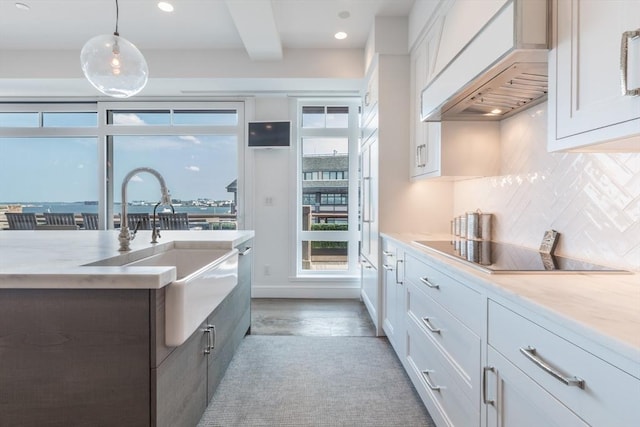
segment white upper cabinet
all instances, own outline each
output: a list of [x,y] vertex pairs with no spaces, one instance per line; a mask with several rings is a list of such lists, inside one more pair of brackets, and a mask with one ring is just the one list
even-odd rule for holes
[[[443,58],[438,53],[442,51],[444,23],[447,19],[440,17],[433,25],[430,30],[411,51],[411,113],[410,117],[411,135],[410,155],[409,162],[411,179],[438,178],[457,178],[496,175],[499,170],[499,124],[495,122],[423,122],[419,119],[424,104],[419,92],[436,76],[437,58]],[[451,46],[446,49],[449,53],[445,56],[452,56]]]
[[[552,24],[554,43],[549,59],[549,128],[548,151],[568,150],[585,151],[640,151],[640,0],[603,1],[599,0],[554,0],[553,5],[553,20]],[[622,95],[625,86],[630,93],[635,89],[635,94]]]

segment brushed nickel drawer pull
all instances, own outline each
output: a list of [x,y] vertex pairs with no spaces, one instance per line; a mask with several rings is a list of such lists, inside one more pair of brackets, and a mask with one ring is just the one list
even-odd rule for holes
[[434,289],[439,289],[439,285],[435,284],[430,282],[427,277],[420,277],[420,281],[427,286]]
[[534,347],[529,346],[525,348],[520,347],[520,352],[537,366],[567,386],[576,386],[582,389],[585,389],[585,381],[575,376],[571,377],[567,377],[558,370],[550,365],[537,355],[536,350]]
[[435,372],[432,370],[422,370],[421,373],[425,381],[430,389],[436,391],[440,391],[442,387],[433,385],[429,377],[429,373]]
[[244,256],[248,254],[252,249],[252,247],[248,246],[241,252],[239,252],[239,256]]
[[421,319],[422,321],[430,332],[439,334],[441,333],[441,329],[433,327],[430,322],[430,318],[428,317],[422,317]]
[[383,264],[383,269],[387,271],[393,271],[393,267],[389,265],[385,264]]
[[385,251],[387,250],[383,251],[383,253],[385,256],[392,257],[394,256],[393,252],[389,251]]

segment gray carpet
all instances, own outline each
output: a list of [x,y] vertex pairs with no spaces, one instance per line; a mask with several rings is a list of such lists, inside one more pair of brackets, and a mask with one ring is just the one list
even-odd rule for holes
[[243,340],[210,404],[198,425],[223,427],[240,426],[340,426],[421,427],[434,425],[386,338],[358,337],[257,336],[250,335]]

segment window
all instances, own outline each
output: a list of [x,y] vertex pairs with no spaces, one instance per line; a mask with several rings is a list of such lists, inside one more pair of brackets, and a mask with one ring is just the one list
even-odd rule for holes
[[[83,227],[81,213],[100,213],[102,228],[119,227],[120,221],[122,180],[130,170],[142,166],[154,168],[162,174],[172,194],[172,206],[158,206],[158,210],[172,210],[188,213],[192,228],[211,229],[237,229],[238,191],[242,191],[242,180],[239,181],[238,141],[243,140],[244,125],[243,104],[236,102],[207,103],[159,102],[148,103],[126,102],[103,103],[0,104],[0,180],[14,184],[0,187],[0,205],[2,209],[37,213],[41,222],[44,212],[74,212],[78,224]],[[159,199],[159,185],[151,175],[139,174],[128,183],[127,192],[130,213],[151,213]],[[0,229],[7,228],[4,215],[0,214]]]
[[[87,203],[98,198],[98,143],[97,115],[95,104],[13,104],[0,105],[0,181],[5,185],[0,185],[0,210],[40,214],[40,221],[44,212],[79,214],[87,209],[97,209]],[[0,214],[0,230],[8,228],[4,215]]]
[[[189,214],[190,227],[201,229],[236,229],[238,161],[238,141],[242,140],[243,120],[241,104],[221,103],[217,109],[213,103],[112,103],[104,106],[107,119],[108,162],[107,175],[111,184],[107,191],[108,205],[113,211],[111,217],[117,217],[121,209],[121,184],[125,175],[135,168],[143,166],[155,169],[163,176],[172,196],[172,206],[156,206],[160,199],[159,186],[156,179],[145,173],[139,174],[127,184],[128,213],[149,213],[166,211],[185,212]],[[238,107],[230,110],[230,104]]]
[[300,202],[298,206],[297,248],[296,271],[298,275],[357,275],[357,246],[358,242],[357,213],[357,178],[358,100],[342,100],[330,104],[326,101],[299,100],[298,105],[299,116],[298,139],[299,169],[298,198]]

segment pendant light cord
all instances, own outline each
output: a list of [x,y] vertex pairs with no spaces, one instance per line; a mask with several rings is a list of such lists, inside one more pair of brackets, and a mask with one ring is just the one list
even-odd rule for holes
[[114,35],[119,36],[118,29],[119,11],[118,0],[115,0],[116,10],[116,22]]

